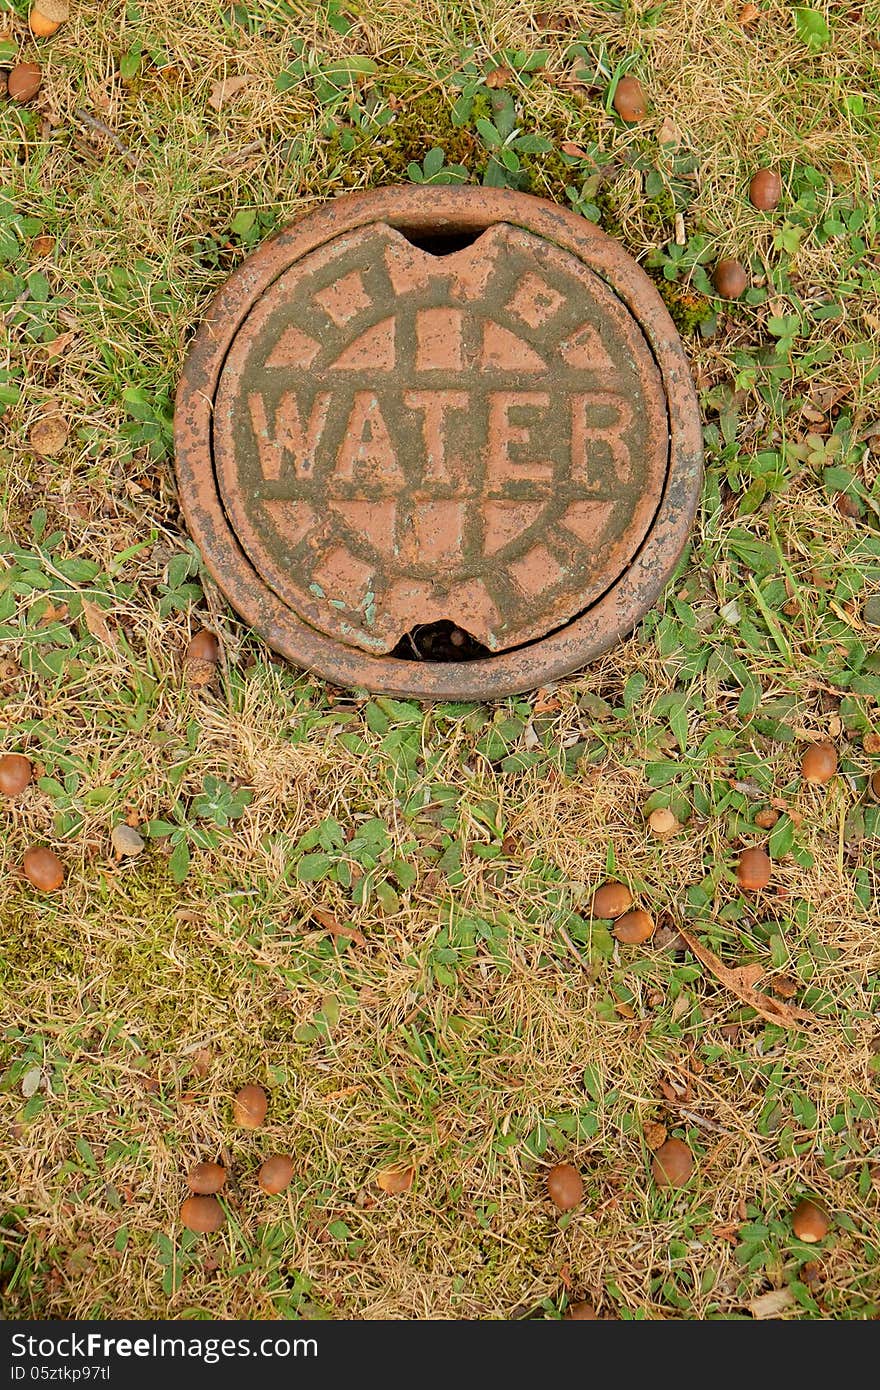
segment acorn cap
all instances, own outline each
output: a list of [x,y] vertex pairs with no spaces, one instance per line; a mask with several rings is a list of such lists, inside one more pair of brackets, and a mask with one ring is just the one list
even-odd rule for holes
[[68,0],[35,0],[32,9],[37,11],[47,19],[59,24],[66,22],[69,18],[70,10]]

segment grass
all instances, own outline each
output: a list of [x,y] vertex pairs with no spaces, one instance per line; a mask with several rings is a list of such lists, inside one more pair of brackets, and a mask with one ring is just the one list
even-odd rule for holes
[[[2,816],[0,902],[3,1314],[22,1317],[557,1318],[578,1297],[622,1318],[739,1318],[769,1290],[789,1290],[785,1318],[869,1319],[880,1314],[878,815],[867,780],[879,766],[880,643],[869,603],[880,591],[880,256],[876,204],[880,8],[769,3],[745,30],[735,4],[375,3],[77,4],[71,22],[35,52],[20,3],[7,4],[0,59],[40,57],[45,86],[32,107],[0,106],[5,175],[0,214],[2,554],[0,581],[0,719],[3,747],[29,752],[40,777]],[[692,544],[664,600],[633,636],[571,682],[496,706],[419,705],[343,693],[282,665],[224,607],[180,526],[170,454],[171,403],[187,341],[214,287],[271,230],[352,186],[461,177],[510,183],[567,203],[616,234],[656,279],[685,335],[706,423],[707,481]],[[764,1023],[681,947],[677,924],[816,1017],[804,1032]],[[227,1231],[198,1239],[176,1221],[190,1164],[218,1156],[233,1169]],[[623,878],[660,924],[653,944],[623,949],[588,912],[591,890],[609,874]],[[687,1189],[664,1193],[649,1177],[659,1126],[692,1145],[698,1168]],[[205,621],[222,635],[223,675],[201,690],[180,677],[187,636]],[[627,129],[605,108],[608,83],[625,70],[641,77],[653,104],[646,123]],[[38,898],[19,873],[31,842],[51,843],[69,870],[63,892]],[[561,1217],[547,1204],[543,1175],[557,1157],[577,1163],[587,1184],[583,1206]],[[769,892],[744,900],[731,872],[742,846],[768,842],[775,869]],[[231,1094],[257,1080],[271,1093],[267,1128],[252,1135],[232,1129]],[[803,786],[798,765],[807,742],[833,739],[841,771],[825,791]],[[707,272],[729,253],[748,264],[753,286],[736,306],[714,300]],[[794,1238],[789,1212],[803,1194],[827,1205],[833,1230],[818,1248]],[[756,213],[744,195],[751,172],[767,161],[781,168],[786,195],[775,214]],[[284,1197],[259,1197],[254,1171],[271,1150],[292,1152],[297,1176]],[[33,424],[59,412],[70,426],[66,446],[44,458],[29,446]],[[146,852],[118,863],[109,832],[123,818],[143,829]],[[395,1164],[416,1168],[409,1194],[385,1196],[375,1175]],[[655,840],[645,816],[668,804],[683,825],[672,841]],[[314,908],[363,933],[366,944],[329,935]],[[214,109],[217,82],[245,72],[249,86]],[[775,801],[781,817],[769,832],[754,820]],[[485,80],[498,65],[511,69],[502,88]]]

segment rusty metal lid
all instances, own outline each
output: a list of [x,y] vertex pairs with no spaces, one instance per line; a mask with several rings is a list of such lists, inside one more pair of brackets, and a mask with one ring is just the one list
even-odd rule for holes
[[183,509],[207,566],[236,609],[284,656],[340,684],[420,697],[487,698],[528,689],[580,667],[631,629],[660,593],[688,536],[702,477],[699,412],[680,340],[653,286],[622,248],[595,227],[552,203],[502,190],[393,188],[341,198],[273,238],[246,260],[217,295],[189,352],[176,403],[176,465]]

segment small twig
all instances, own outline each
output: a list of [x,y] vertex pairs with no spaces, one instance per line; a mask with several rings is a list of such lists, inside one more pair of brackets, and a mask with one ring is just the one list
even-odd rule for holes
[[571,938],[565,929],[561,924],[556,924],[556,930],[568,948],[572,956],[581,969],[589,969],[590,962],[584,960]]
[[137,163],[136,156],[104,122],[81,109],[77,109],[74,114],[76,120],[86,127],[106,137],[130,167],[135,167]]
[[220,157],[219,163],[224,164],[233,163],[254,153],[261,151],[263,147],[262,139],[257,138],[240,148],[229,152]]
[[686,1119],[695,1125],[706,1129],[729,1137],[733,1136],[734,1132],[727,1129],[716,1122],[700,1115],[696,1112],[690,1110],[680,1106],[675,1106],[679,1114]]
[[337,938],[342,937],[351,939],[355,945],[364,947],[368,945],[367,939],[360,931],[353,927],[339,922],[331,913],[313,906],[310,913],[311,917],[325,930],[329,932],[332,936]]

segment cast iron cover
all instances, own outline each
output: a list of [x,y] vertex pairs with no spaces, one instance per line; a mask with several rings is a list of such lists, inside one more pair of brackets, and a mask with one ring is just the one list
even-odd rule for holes
[[397,694],[477,700],[535,687],[583,665],[630,629],[659,595],[688,537],[702,476],[699,412],[681,342],[654,287],[620,246],[582,218],[542,200],[502,190],[393,188],[341,198],[279,234],[246,259],[217,295],[189,352],[176,402],[176,465],[183,510],[207,566],[235,608],[279,653],[337,683]]

